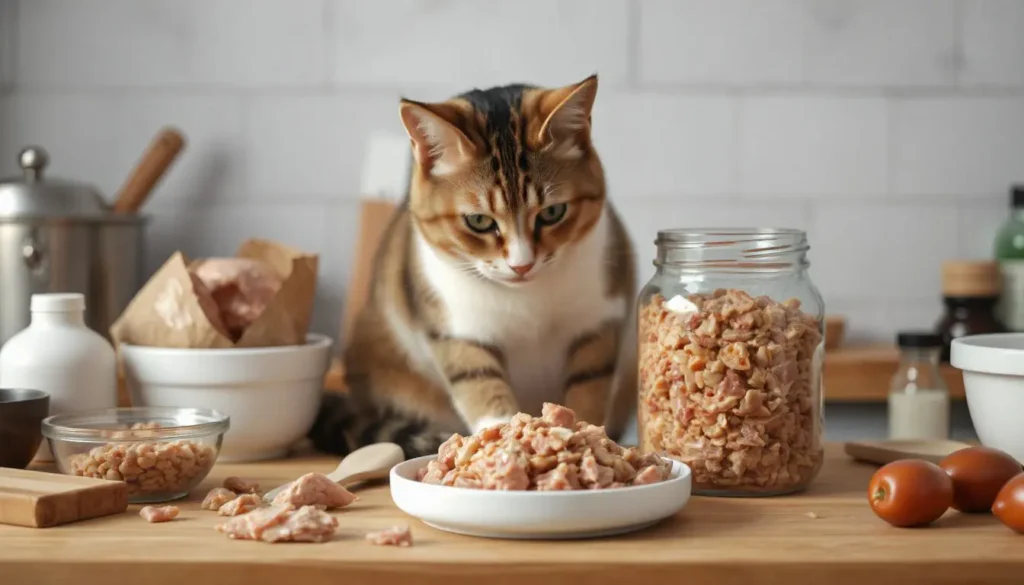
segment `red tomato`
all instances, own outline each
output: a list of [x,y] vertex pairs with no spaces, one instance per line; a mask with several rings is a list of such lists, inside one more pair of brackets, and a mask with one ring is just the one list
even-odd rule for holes
[[1024,533],[1024,473],[1020,473],[1008,481],[998,493],[992,506],[991,511],[1003,524],[1019,533]]
[[945,458],[939,464],[952,479],[954,488],[953,508],[959,511],[968,513],[989,512],[999,491],[1009,480],[1022,471],[1021,464],[1010,455],[1000,450],[984,447],[971,447],[956,451]]
[[953,502],[953,483],[949,476],[938,466],[926,461],[914,459],[905,459],[892,462],[878,469],[872,477],[868,488],[868,499],[872,509],[879,517],[894,526],[901,527],[923,526],[936,520],[944,514]]

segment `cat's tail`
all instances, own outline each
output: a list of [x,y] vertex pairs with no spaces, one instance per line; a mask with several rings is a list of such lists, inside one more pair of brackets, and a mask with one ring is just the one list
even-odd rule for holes
[[317,451],[343,456],[363,446],[380,442],[389,442],[397,444],[402,448],[407,459],[428,455],[436,454],[440,445],[451,436],[451,432],[442,432],[430,427],[425,421],[415,419],[389,408],[371,408],[358,404],[350,393],[324,392],[317,417],[308,435]]

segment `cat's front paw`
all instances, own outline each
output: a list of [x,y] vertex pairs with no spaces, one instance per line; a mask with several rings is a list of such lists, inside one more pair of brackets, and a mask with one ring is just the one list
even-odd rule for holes
[[474,434],[486,429],[494,426],[506,424],[511,421],[512,417],[508,416],[509,417],[483,417],[477,420],[472,426],[472,431]]

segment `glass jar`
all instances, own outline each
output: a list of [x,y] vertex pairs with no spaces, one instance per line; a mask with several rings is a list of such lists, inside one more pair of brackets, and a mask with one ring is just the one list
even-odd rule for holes
[[943,338],[931,332],[900,332],[897,337],[900,354],[899,366],[892,380],[888,400],[888,420],[889,438],[895,440],[926,439],[943,440],[948,439],[950,434],[950,398],[948,389],[938,367]]
[[823,450],[821,368],[824,356],[824,305],[820,294],[808,276],[807,239],[804,231],[785,229],[678,229],[658,232],[656,273],[642,291],[638,301],[638,340],[639,380],[638,429],[641,449],[681,461],[692,467],[694,494],[733,496],[769,496],[804,490],[821,469]]

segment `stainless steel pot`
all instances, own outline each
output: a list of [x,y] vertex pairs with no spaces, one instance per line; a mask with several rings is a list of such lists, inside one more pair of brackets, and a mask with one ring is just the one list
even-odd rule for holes
[[145,226],[148,220],[141,215],[115,213],[95,188],[85,184],[43,177],[49,157],[41,147],[27,147],[18,156],[23,175],[0,180],[0,343],[4,343],[13,335],[29,324],[31,294],[50,292],[79,292],[86,296],[86,320],[89,327],[108,337],[110,326],[144,282]]

